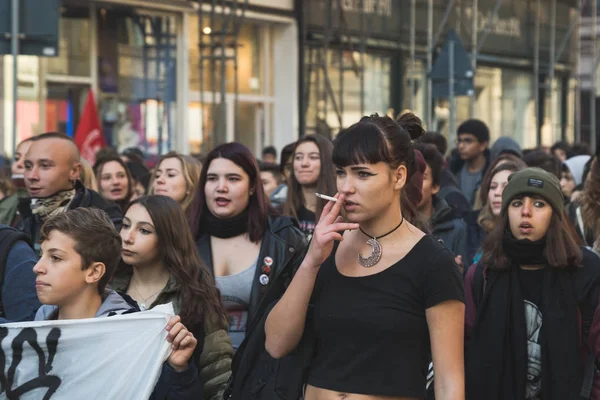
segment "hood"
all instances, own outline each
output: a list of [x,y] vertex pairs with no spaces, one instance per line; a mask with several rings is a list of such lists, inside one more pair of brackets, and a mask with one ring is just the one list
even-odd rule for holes
[[493,161],[499,156],[503,153],[511,153],[521,158],[523,157],[522,151],[520,146],[513,138],[506,136],[502,136],[497,139],[493,146],[491,150],[491,160]]
[[445,230],[445,229],[453,227],[452,221],[457,218],[453,208],[449,206],[447,202],[442,198],[437,197],[439,196],[433,196],[433,204],[434,212],[431,218],[431,226],[434,231]]
[[576,185],[580,185],[582,182],[585,165],[591,157],[588,155],[580,155],[568,159],[562,164],[567,166],[573,177],[575,181]]
[[[113,290],[106,289],[103,296],[103,302],[96,314],[94,318],[102,317],[106,317],[117,314],[122,314],[127,312],[136,311],[135,307],[129,304],[123,297]],[[59,307],[51,305],[42,305],[38,310],[35,316],[36,321],[55,319]]]

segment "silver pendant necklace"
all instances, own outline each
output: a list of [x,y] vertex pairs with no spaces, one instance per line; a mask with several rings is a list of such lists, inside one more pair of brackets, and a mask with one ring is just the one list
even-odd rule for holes
[[382,254],[382,247],[378,240],[394,232],[403,224],[404,219],[403,216],[401,222],[393,229],[387,233],[383,235],[376,237],[367,234],[363,229],[359,227],[360,231],[366,236],[371,237],[366,243],[372,247],[372,253],[367,257],[363,257],[359,252],[358,257],[358,261],[361,266],[368,268],[372,267],[378,263],[381,258]]
[[140,310],[143,311],[147,310],[148,308],[146,304],[147,302],[155,296],[159,294],[163,289],[163,288],[160,289],[154,293],[149,296],[150,297],[145,298],[141,295],[137,288],[135,290],[142,301],[139,305]]

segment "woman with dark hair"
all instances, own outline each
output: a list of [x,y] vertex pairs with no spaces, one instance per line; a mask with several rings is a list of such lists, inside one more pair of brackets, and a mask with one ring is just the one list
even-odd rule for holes
[[[495,165],[488,169],[485,175],[480,188],[480,199],[482,206],[481,210],[472,211],[464,215],[464,219],[467,224],[467,262],[466,267],[478,262],[481,256],[480,247],[483,240],[486,235],[493,230],[500,218],[502,192],[508,181],[508,176],[512,173],[527,167],[523,161],[511,155],[501,155],[495,162]],[[504,156],[509,157],[503,159]]]
[[[417,229],[408,221],[414,211],[398,205],[405,204],[405,186],[414,172],[414,153],[411,141],[422,132],[422,128],[407,124],[408,130],[402,126],[411,116],[402,116],[396,123],[388,117],[375,115],[364,119],[339,133],[334,143],[333,157],[337,178],[336,201],[328,202],[315,229],[307,254],[282,298],[273,308],[266,320],[266,350],[276,359],[294,351],[304,335],[315,335],[315,348],[308,369],[305,394],[305,400],[327,400],[344,398],[378,400],[423,399],[425,395],[428,361],[432,355],[436,378],[435,399],[464,399],[463,348],[463,324],[464,312],[462,280],[451,253],[433,238]],[[344,222],[341,215],[342,207],[349,222]]]
[[[564,210],[564,203],[558,178],[552,174],[538,168],[527,168],[512,174],[502,194],[500,221],[484,241],[482,261],[467,273],[465,282],[466,304],[466,334],[470,338],[466,359],[466,385],[468,398],[477,399],[573,400],[581,398],[589,355],[595,353],[600,349],[599,327],[593,316],[597,307],[600,278],[600,259],[592,251],[580,246],[568,223]],[[594,376],[593,363],[590,378],[595,380],[594,386],[598,387],[598,374]]]
[[121,229],[123,244],[122,258],[126,265],[116,273],[111,283],[113,288],[132,297],[138,304],[141,310],[151,309],[160,304],[173,303],[175,313],[180,316],[184,324],[199,341],[193,358],[204,385],[204,398],[213,400],[221,399],[230,375],[231,358],[233,350],[226,332],[227,323],[218,293],[213,280],[197,253],[185,216],[178,203],[167,196],[149,196],[139,198],[132,202],[126,212]]
[[99,194],[107,201],[113,202],[120,206],[123,212],[126,210],[134,193],[134,181],[130,172],[124,161],[117,155],[108,155],[97,160],[93,167],[94,172],[98,183]]
[[566,212],[578,235],[588,246],[592,247],[595,251],[600,252],[600,165],[597,154],[589,161],[589,169],[586,176],[584,177],[583,190],[580,196],[576,201],[569,203],[566,207]]
[[316,223],[316,216],[320,215],[327,201],[316,197],[315,192],[331,196],[335,190],[335,175],[331,158],[333,146],[330,140],[323,136],[317,134],[304,137],[297,142],[293,154],[293,171],[288,180],[288,189],[287,198],[284,208],[284,214],[295,218],[299,223],[300,229],[309,241]]
[[266,305],[263,300],[269,292],[281,295],[285,289],[285,282],[290,279],[301,260],[301,255],[306,247],[301,233],[290,218],[275,216],[264,193],[257,162],[248,148],[238,143],[228,143],[215,148],[207,155],[190,212],[192,232],[200,255],[215,278],[229,316],[229,332],[234,348],[238,348],[257,319],[261,317]]
[[147,194],[151,177],[151,173],[149,169],[143,164],[132,162],[125,162],[128,169],[133,179],[133,194],[131,200],[132,201]]

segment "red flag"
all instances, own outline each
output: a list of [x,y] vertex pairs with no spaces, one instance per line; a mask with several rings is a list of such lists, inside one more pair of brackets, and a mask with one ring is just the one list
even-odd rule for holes
[[76,131],[74,140],[78,147],[83,158],[94,164],[96,159],[96,152],[107,145],[101,129],[96,105],[93,92],[90,90],[79,124]]

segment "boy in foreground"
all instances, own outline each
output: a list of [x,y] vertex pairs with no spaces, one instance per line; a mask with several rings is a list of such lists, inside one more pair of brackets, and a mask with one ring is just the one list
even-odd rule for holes
[[[56,215],[47,220],[41,230],[41,257],[33,269],[37,276],[36,289],[39,300],[43,304],[36,314],[35,320],[59,320],[104,317],[138,311],[137,307],[131,305],[118,293],[105,287],[121,260],[121,238],[107,214],[102,210],[91,208],[79,208]],[[168,332],[167,340],[172,344],[172,351],[163,368],[150,400],[180,399],[202,399],[203,388],[196,367],[190,360],[197,344],[197,340],[182,323],[179,316],[174,316],[165,327]]]

